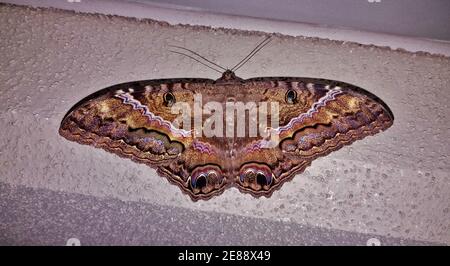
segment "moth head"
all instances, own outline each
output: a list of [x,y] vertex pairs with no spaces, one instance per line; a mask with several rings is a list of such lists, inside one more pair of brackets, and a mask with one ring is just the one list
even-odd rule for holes
[[240,190],[246,191],[253,194],[257,196],[265,194],[270,190],[274,183],[274,176],[272,172],[268,166],[263,164],[254,163],[250,163],[241,167],[239,174],[236,179],[236,183]]
[[217,84],[228,84],[239,83],[243,81],[243,79],[235,75],[235,73],[231,70],[225,70],[227,71],[223,72],[221,77],[214,82]]
[[225,178],[222,172],[218,166],[212,165],[206,166],[201,166],[194,169],[190,177],[189,188],[195,197],[208,197],[208,195],[214,194],[223,188],[225,184]]

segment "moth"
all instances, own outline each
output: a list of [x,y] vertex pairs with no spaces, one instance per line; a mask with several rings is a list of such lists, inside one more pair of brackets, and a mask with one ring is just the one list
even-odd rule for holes
[[59,128],[60,135],[69,140],[97,147],[156,169],[158,174],[176,185],[194,201],[209,199],[222,193],[231,186],[256,197],[269,196],[297,174],[301,173],[317,158],[328,154],[365,137],[387,129],[393,124],[394,116],[388,106],[377,96],[355,85],[333,80],[298,77],[262,77],[243,79],[235,75],[236,71],[271,40],[267,38],[233,68],[226,69],[185,48],[191,55],[174,51],[187,56],[221,73],[221,77],[217,80],[194,78],[157,79],[127,82],[109,87],[87,96],[70,109],[64,117]]

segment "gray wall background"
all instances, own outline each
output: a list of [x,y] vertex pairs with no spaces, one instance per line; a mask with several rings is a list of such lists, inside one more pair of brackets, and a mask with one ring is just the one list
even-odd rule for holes
[[448,11],[449,2],[445,0],[432,0],[428,1],[414,0],[356,0],[300,0],[296,1],[288,0],[271,1],[261,0],[237,1],[219,1],[215,0],[203,1],[192,0],[184,1],[172,0],[168,1],[134,0],[79,0],[75,1],[53,0],[0,0],[4,2],[40,7],[52,7],[81,12],[106,14],[140,18],[149,18],[168,22],[172,24],[185,24],[268,32],[275,32],[293,36],[305,36],[378,45],[404,49],[412,52],[423,51],[450,56],[450,42],[448,42],[449,20]]
[[193,10],[268,19],[325,25],[338,28],[343,27],[361,30],[401,35],[444,40],[450,40],[450,1],[444,0],[327,0],[248,0],[244,1],[238,0],[221,1],[217,0],[204,1],[200,0],[134,0],[135,2],[148,3],[157,3],[163,6],[187,10]]

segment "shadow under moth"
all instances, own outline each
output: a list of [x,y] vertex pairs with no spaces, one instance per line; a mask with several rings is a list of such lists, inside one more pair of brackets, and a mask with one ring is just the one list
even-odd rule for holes
[[165,177],[194,200],[207,199],[220,194],[230,187],[237,187],[240,191],[257,197],[264,196],[268,197],[284,183],[305,170],[314,159],[328,154],[367,136],[373,135],[390,127],[393,123],[394,117],[390,109],[380,98],[359,87],[339,81],[322,79],[297,77],[261,77],[246,79],[239,78],[233,73],[269,42],[268,37],[236,66],[228,70],[189,50],[190,55],[179,52],[221,73],[222,77],[216,80],[195,78],[143,80],[118,84],[96,92],[83,99],[70,109],[61,122],[59,133],[68,140],[94,146],[157,169],[158,174]]

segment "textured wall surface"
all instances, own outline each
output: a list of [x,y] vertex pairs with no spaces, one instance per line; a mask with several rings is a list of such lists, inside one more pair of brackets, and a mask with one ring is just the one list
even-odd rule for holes
[[[301,76],[334,79],[356,84],[376,94],[389,105],[395,116],[394,125],[385,132],[366,138],[316,161],[302,174],[297,176],[269,198],[256,199],[232,189],[208,201],[193,202],[176,187],[147,167],[94,148],[67,141],[58,135],[59,123],[68,109],[85,96],[102,88],[126,81],[157,78],[188,77],[219,78],[214,72],[185,58],[168,52],[167,44],[181,45],[195,50],[224,66],[234,65],[264,37],[260,33],[182,26],[170,26],[164,23],[42,9],[38,10],[15,6],[0,5],[0,209],[0,243],[61,244],[65,239],[41,240],[52,235],[64,238],[68,233],[55,234],[54,230],[74,230],[75,226],[63,219],[65,215],[75,224],[103,222],[101,231],[110,228],[111,216],[137,215],[137,210],[160,221],[141,220],[147,226],[128,231],[120,228],[126,235],[117,235],[123,242],[111,240],[109,243],[184,244],[208,243],[251,244],[308,244],[335,243],[366,244],[359,239],[374,237],[389,239],[384,243],[433,243],[450,244],[450,118],[449,111],[450,59],[421,53],[415,54],[375,47],[310,38],[279,36],[236,74],[244,78],[260,76]],[[305,227],[310,229],[329,241],[295,238],[295,231]],[[329,240],[346,233],[359,235],[353,241]],[[284,229],[275,236],[262,230],[266,225]],[[75,211],[92,215],[77,221],[69,213]],[[85,244],[108,243],[108,235],[105,242],[80,238]],[[163,231],[177,232],[176,238],[161,237]],[[137,221],[118,219],[127,228]],[[89,235],[89,232],[71,231],[72,235]],[[148,240],[132,241],[144,235],[148,236]],[[199,232],[190,229],[207,225]],[[99,229],[91,226],[94,236]],[[40,235],[32,229],[42,228]]]
[[238,15],[250,17],[256,17],[276,20],[293,21],[341,28],[345,27],[362,30],[412,36],[445,40],[450,40],[450,28],[446,26],[450,21],[448,14],[450,3],[446,0],[430,0],[426,1],[418,0],[377,1],[365,0],[342,0],[338,1],[330,0],[279,0],[275,2],[268,0],[249,0],[245,1],[233,0],[224,1],[216,0],[211,1],[193,0],[133,0],[144,3],[158,3],[169,6],[173,5],[179,8],[188,8],[212,12]]

